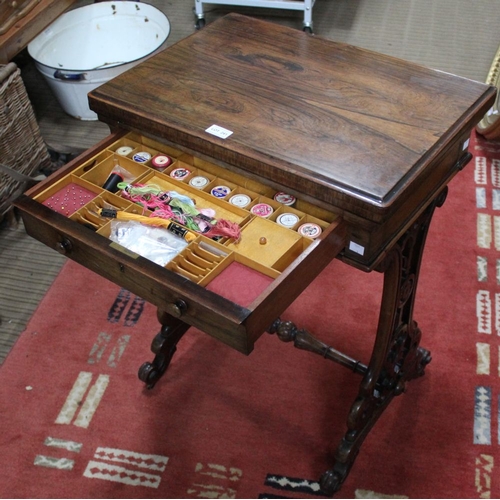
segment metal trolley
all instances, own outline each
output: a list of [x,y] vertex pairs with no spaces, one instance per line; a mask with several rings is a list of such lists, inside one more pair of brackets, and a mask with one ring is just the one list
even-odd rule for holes
[[200,29],[204,27],[205,23],[203,7],[204,3],[224,5],[230,5],[256,7],[280,9],[287,10],[300,10],[304,12],[303,31],[311,33],[313,32],[312,24],[312,10],[316,0],[195,0],[196,29]]

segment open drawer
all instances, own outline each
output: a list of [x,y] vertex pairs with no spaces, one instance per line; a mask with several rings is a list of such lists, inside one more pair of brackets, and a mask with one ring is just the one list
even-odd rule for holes
[[[250,353],[256,340],[322,270],[345,247],[345,229],[338,216],[303,200],[277,196],[276,190],[263,183],[248,179],[216,164],[181,151],[136,133],[114,134],[17,199],[15,205],[20,211],[28,234],[102,276],[127,289],[188,324],[193,325],[243,353]],[[168,225],[173,220],[156,217],[162,208],[168,209],[176,222],[169,229],[152,227],[151,221]],[[116,172],[118,184],[104,188]]]

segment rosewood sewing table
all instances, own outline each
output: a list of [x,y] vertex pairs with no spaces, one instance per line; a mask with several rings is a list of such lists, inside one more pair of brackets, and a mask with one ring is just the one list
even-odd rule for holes
[[[139,377],[151,388],[168,366],[178,342],[191,324],[247,355],[263,332],[275,333],[282,340],[346,366],[362,377],[359,391],[348,416],[346,432],[337,449],[336,458],[321,478],[321,488],[330,495],[339,489],[348,474],[363,441],[390,401],[404,390],[406,382],[423,374],[431,354],[419,345],[421,333],[412,315],[425,239],[434,209],[444,203],[448,182],[469,162],[468,141],[470,133],[494,102],[495,88],[408,62],[232,13],[91,92],[90,106],[115,133],[17,200],[28,234],[156,305],[162,327],[152,344],[155,360],[140,367]],[[318,238],[299,237],[296,228],[283,230],[274,219],[263,221],[223,200],[212,205],[238,220],[242,228],[242,244],[221,241],[207,244],[217,254],[198,280],[193,270],[207,255],[200,243],[179,260],[162,267],[109,241],[107,225],[88,230],[92,212],[84,208],[67,217],[45,203],[60,187],[75,182],[125,210],[134,210],[100,188],[110,171],[111,158],[127,141],[137,148],[170,154],[182,165],[216,183],[228,183],[233,193],[250,194],[254,203],[272,199],[272,194],[282,190],[298,198],[294,208],[274,205],[275,213],[294,212],[302,221],[317,222],[323,230]],[[361,270],[385,273],[380,316],[372,357],[366,364],[338,351],[279,316],[334,257]],[[225,267],[218,260],[238,262],[265,275],[271,283],[244,305],[223,295],[228,283],[215,290],[210,286],[211,276],[223,277]],[[170,178],[146,166],[136,174],[145,182],[163,183]],[[198,199],[211,203],[207,189]],[[334,298],[337,289],[324,290]]]

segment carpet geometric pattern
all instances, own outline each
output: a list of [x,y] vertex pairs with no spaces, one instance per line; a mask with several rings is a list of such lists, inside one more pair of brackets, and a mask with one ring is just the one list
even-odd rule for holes
[[[0,370],[0,498],[323,498],[317,480],[332,463],[334,451],[345,430],[345,420],[358,389],[360,377],[328,361],[289,346],[266,334],[258,341],[254,352],[247,358],[192,327],[181,341],[168,371],[151,391],[136,376],[141,363],[152,359],[149,344],[159,329],[153,305],[73,263],[66,263]],[[425,250],[415,315],[423,334],[422,344],[434,356],[425,376],[409,383],[406,394],[396,397],[367,438],[338,498],[488,498],[500,496],[499,464],[500,228],[500,146],[473,136],[469,147],[475,158],[450,184],[446,204],[436,211]],[[282,316],[366,364],[374,340],[382,281],[378,273],[365,274],[334,260]],[[325,290],[334,291],[325,301]]]
[[475,405],[474,409],[473,442],[477,450],[475,479],[478,498],[490,498],[498,496],[500,491],[496,478],[498,465],[498,448],[500,444],[500,397],[498,380],[500,375],[500,344],[499,340],[500,330],[500,143],[488,142],[480,138],[473,144],[475,160],[474,173],[477,219],[476,257],[477,269],[477,283],[476,306],[477,325],[476,332],[476,386],[474,392]]

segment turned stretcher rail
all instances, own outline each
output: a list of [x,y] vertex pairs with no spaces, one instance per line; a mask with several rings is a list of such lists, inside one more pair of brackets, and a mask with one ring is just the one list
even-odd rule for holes
[[350,369],[354,372],[363,375],[367,372],[367,366],[343,353],[324,343],[315,338],[305,330],[297,328],[293,322],[289,321],[283,321],[278,318],[271,326],[268,330],[268,333],[272,334],[276,333],[279,339],[284,342],[289,342],[293,341],[294,347],[315,353],[323,357]]

